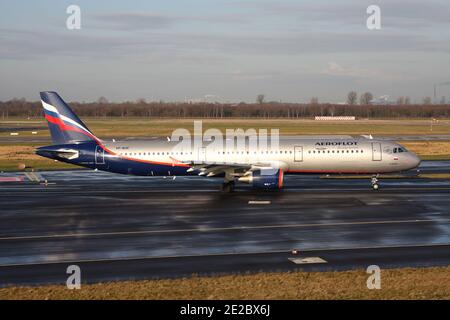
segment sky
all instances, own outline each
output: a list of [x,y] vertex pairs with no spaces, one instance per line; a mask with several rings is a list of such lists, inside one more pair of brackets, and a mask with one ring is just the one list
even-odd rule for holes
[[[140,0],[72,0],[10,1],[0,0],[0,101],[23,97],[29,100],[39,100],[39,91],[47,90],[58,91],[67,101],[94,101],[103,96],[112,101],[132,101],[143,98],[149,101],[180,101],[205,98],[226,102],[254,102],[257,94],[264,94],[267,101],[306,102],[317,96],[321,102],[342,102],[351,89],[360,93],[370,90],[375,96],[390,95],[393,100],[400,96],[410,96],[414,102],[433,95],[433,85],[437,83],[437,97],[446,96],[450,101],[450,1],[446,0],[344,0],[340,1],[264,0],[154,0],[150,1]],[[373,3],[381,8],[381,30],[369,30],[366,25],[367,16],[366,9]],[[70,30],[66,27],[67,7],[74,4],[81,8],[81,30]]]

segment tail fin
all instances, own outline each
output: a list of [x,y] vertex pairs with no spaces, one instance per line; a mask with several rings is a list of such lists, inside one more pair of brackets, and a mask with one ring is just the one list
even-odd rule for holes
[[46,92],[40,92],[41,100],[44,110],[46,120],[47,120],[53,144],[64,144],[82,141],[99,141],[56,92],[44,91]]

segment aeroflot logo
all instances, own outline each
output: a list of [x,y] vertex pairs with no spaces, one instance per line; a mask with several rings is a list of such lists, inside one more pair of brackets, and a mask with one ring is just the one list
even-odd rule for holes
[[333,141],[329,142],[318,142],[314,145],[319,146],[356,146],[357,144],[357,142],[355,141],[344,141],[342,142]]

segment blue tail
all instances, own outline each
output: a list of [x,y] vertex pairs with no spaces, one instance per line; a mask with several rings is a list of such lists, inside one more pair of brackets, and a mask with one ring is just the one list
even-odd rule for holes
[[41,100],[44,110],[46,120],[47,120],[53,144],[64,144],[89,141],[99,141],[81,120],[77,116],[56,92],[44,91],[46,92],[40,92]]

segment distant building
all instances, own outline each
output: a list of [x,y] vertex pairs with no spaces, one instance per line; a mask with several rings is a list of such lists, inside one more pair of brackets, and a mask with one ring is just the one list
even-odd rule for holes
[[384,95],[377,98],[375,98],[369,101],[370,104],[373,105],[389,105],[396,104],[396,102],[391,100],[389,100],[390,95]]
[[333,120],[349,121],[356,120],[356,117],[354,116],[315,116],[315,120],[326,121],[335,121]]

